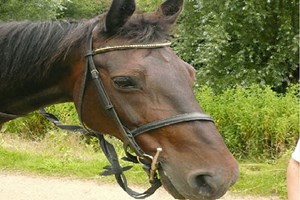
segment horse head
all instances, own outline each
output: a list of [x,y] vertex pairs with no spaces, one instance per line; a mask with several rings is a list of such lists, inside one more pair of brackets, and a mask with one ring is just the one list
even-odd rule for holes
[[[108,12],[98,18],[98,22],[91,34],[92,61],[99,73],[97,75],[101,80],[109,98],[123,126],[128,130],[134,130],[151,123],[167,119],[173,119],[175,115],[181,117],[190,113],[197,113],[197,116],[201,116],[202,110],[194,96],[192,87],[195,79],[195,71],[193,67],[179,58],[166,43],[170,28],[176,21],[182,8],[183,0],[168,0],[162,4],[156,12],[143,14],[135,13],[135,2],[131,0],[118,1],[114,0]],[[212,120],[201,120],[188,120],[158,127],[139,134],[134,138],[134,142],[147,154],[154,156],[158,147],[163,149],[158,159],[160,167],[159,172],[164,186],[175,198],[196,200],[201,199],[215,199],[223,195],[236,180],[239,172],[237,163],[227,148]],[[75,82],[73,97],[78,110],[81,114],[83,122],[91,129],[112,135],[125,142],[127,138],[121,133],[116,121],[111,119],[111,116],[103,106],[97,95],[97,87],[93,84],[91,76],[87,76],[83,82],[82,76],[78,74],[78,78]],[[84,94],[80,95],[84,81]]]

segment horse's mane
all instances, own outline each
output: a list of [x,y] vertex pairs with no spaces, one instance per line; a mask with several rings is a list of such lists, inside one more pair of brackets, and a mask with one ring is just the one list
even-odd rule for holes
[[[86,46],[91,33],[96,24],[103,31],[104,18],[105,14],[90,20],[80,21],[54,21],[36,22],[28,21],[16,22],[0,23],[0,85],[7,83],[12,84],[14,81],[19,83],[26,80],[39,78],[43,80],[51,68],[66,58],[66,55],[70,52],[77,52],[83,56],[86,50]],[[168,33],[168,26],[164,21],[154,15],[144,14],[135,14],[130,19],[120,30],[117,35],[130,41],[142,43],[152,42],[165,39]],[[105,33],[101,33],[107,38],[112,36],[105,36]]]
[[[66,55],[61,52],[66,52],[68,49],[78,47],[88,40],[87,39],[93,27],[90,23],[85,23],[77,21],[54,21],[36,22],[24,21],[22,22],[14,22],[4,23],[0,25],[0,73],[0,80],[18,79],[18,77],[25,79],[33,76],[38,77],[42,77],[49,69],[52,65],[54,63],[61,59]],[[69,42],[69,46],[65,45]]]

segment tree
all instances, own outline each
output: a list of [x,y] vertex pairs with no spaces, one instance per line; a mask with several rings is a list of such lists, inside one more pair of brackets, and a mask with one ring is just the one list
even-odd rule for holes
[[190,0],[186,2],[185,10],[178,29],[180,33],[177,37],[176,49],[183,58],[194,65],[198,70],[198,80],[199,84],[206,84],[211,86],[217,91],[237,85],[247,86],[256,83],[263,85],[271,85],[277,90],[285,89],[291,82],[298,82],[299,78],[299,48],[298,44],[299,38],[299,2],[295,0]]
[[[91,18],[108,9],[112,1],[110,0],[27,0],[23,1],[17,0],[0,0],[0,20],[4,21],[19,20],[29,19],[30,20],[36,20],[59,19],[74,19]],[[145,11],[152,11],[156,9],[162,0],[137,0],[137,9]]]
[[101,12],[110,5],[110,0],[82,0],[84,1],[76,0],[28,0],[24,1],[16,0],[0,0],[0,19],[4,21],[19,20],[29,19],[30,20],[38,20],[59,19],[66,18],[71,19],[75,19],[90,18],[95,16]]
[[61,5],[63,0],[28,0],[24,1],[16,0],[0,0],[0,20],[6,21],[27,19],[32,20],[51,19],[55,19],[57,15],[57,11],[59,10],[63,10],[65,8]]
[[100,13],[102,13],[105,9],[109,8],[111,1],[109,0],[64,0],[62,4],[65,9],[61,10],[60,11],[58,18],[78,19],[86,18],[90,18],[95,16]]

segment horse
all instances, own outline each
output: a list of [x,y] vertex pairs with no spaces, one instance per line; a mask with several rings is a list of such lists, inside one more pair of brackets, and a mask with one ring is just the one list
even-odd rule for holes
[[169,39],[171,29],[176,22],[183,6],[183,0],[165,0],[155,12],[139,13],[135,12],[136,5],[134,0],[113,0],[109,10],[91,19],[75,21],[41,21],[37,22],[27,21],[0,23],[0,124],[27,114],[42,107],[58,103],[73,102],[80,118],[87,128],[96,132],[108,134],[122,141],[140,157],[147,155],[152,158],[156,157],[159,176],[164,187],[174,198],[196,200],[216,199],[224,195],[231,185],[235,183],[239,175],[238,163],[228,149],[216,127],[212,118],[204,113],[194,96],[192,88],[195,80],[195,71],[193,67],[179,58],[170,47]]

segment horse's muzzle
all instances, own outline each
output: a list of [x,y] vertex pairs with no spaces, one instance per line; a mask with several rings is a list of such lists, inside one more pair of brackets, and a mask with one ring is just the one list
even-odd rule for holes
[[196,196],[200,195],[205,198],[210,199],[215,199],[220,197],[224,195],[224,194],[230,186],[234,184],[237,177],[235,176],[226,184],[223,179],[221,174],[216,174],[214,175],[202,173],[192,173],[188,178],[188,183],[191,189],[192,189],[192,193]]
[[226,174],[221,171],[217,173],[208,172],[202,171],[194,171],[187,175],[182,175],[179,179],[177,174],[173,174],[166,172],[160,172],[161,179],[163,184],[165,188],[174,198],[179,199],[202,200],[212,200],[217,199],[224,195],[231,185],[233,185],[237,179],[239,175],[239,171],[233,171],[229,178]]

